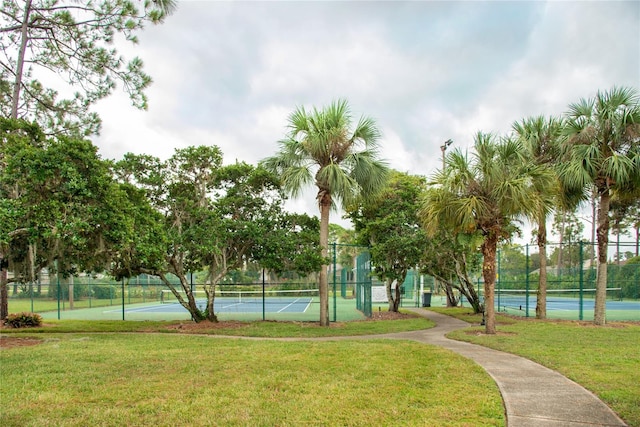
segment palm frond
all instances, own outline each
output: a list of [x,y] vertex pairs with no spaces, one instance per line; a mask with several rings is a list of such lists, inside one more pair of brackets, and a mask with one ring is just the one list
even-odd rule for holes
[[373,149],[377,147],[377,142],[381,135],[373,119],[372,118],[363,116],[360,119],[355,129],[351,138],[351,143],[356,145],[359,141],[368,149]]
[[582,192],[584,188],[594,183],[595,178],[595,174],[590,173],[583,165],[582,163],[575,161],[561,163],[558,168],[558,174],[563,187],[570,193]]
[[634,163],[632,159],[624,155],[614,153],[602,162],[602,170],[606,176],[613,180],[613,185],[618,184],[624,185],[630,181],[631,177],[634,173]]
[[305,188],[313,184],[313,176],[310,167],[304,166],[292,166],[287,168],[282,171],[281,180],[285,191],[290,194],[293,198],[300,196]]
[[331,194],[334,207],[340,204],[345,205],[349,203],[356,197],[358,184],[339,164],[332,163],[318,170],[316,177],[316,183],[319,188],[328,192]]
[[585,119],[588,120],[592,117],[595,101],[592,99],[587,99],[581,98],[578,102],[569,104],[568,110],[565,115],[572,121],[579,122]]

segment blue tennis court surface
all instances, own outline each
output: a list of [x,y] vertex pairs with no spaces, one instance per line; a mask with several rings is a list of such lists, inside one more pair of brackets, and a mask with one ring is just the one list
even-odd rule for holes
[[[527,302],[526,298],[517,298],[501,297],[499,301],[497,298],[495,302],[496,307],[507,308],[525,309],[528,303],[529,308],[535,310],[536,305],[536,296],[532,295]],[[546,304],[547,310],[570,311],[578,311],[580,308],[580,299],[547,299]],[[640,311],[640,301],[625,301],[607,300],[606,304],[607,310],[636,310]],[[591,298],[585,298],[582,302],[583,309],[588,310],[594,310],[595,300]]]
[[[214,311],[217,313],[262,313],[263,311],[267,313],[305,313],[309,308],[313,302],[313,298],[306,297],[294,298],[296,297],[289,298],[267,299],[263,303],[262,299],[248,299],[239,301],[235,299],[216,298],[214,302]],[[186,312],[186,309],[176,301],[140,307],[130,307],[125,309],[125,313],[179,313]],[[204,309],[206,304],[206,300],[198,300],[197,303],[200,309]]]
[[[591,320],[594,315],[595,304],[594,289],[588,289],[582,299],[579,296],[579,290],[554,290],[548,291],[546,301],[546,313],[549,318],[554,318],[572,320]],[[522,290],[502,290],[496,292],[494,303],[496,311],[514,315],[531,317],[536,315],[537,298],[536,291],[531,289],[528,293]],[[606,301],[606,313],[608,320],[635,321],[640,320],[640,300],[622,300],[615,297],[615,289],[608,289],[609,296]],[[463,306],[469,303],[464,297],[462,301]]]

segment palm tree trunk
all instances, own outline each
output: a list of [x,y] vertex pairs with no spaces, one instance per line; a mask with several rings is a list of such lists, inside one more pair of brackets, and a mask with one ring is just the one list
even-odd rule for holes
[[484,292],[485,326],[485,332],[488,334],[496,334],[495,315],[494,294],[496,275],[496,258],[498,237],[490,232],[485,238],[482,248],[482,252],[484,257],[483,264]]
[[545,215],[541,215],[538,225],[538,230],[537,239],[540,261],[540,270],[537,296],[536,311],[536,318],[541,319],[546,319],[546,301],[547,279],[546,242],[546,220]]
[[607,254],[608,248],[609,218],[610,194],[608,189],[604,189],[601,193],[598,214],[597,238],[598,242],[598,263],[595,300],[594,321],[594,325],[604,325],[606,322],[606,298],[607,276]]
[[[321,267],[319,277],[320,318],[320,326],[329,326],[329,308],[328,285],[328,266],[325,262]],[[324,200],[326,197],[320,198],[320,238],[321,254],[322,258],[326,260],[328,256],[329,215],[330,211],[331,203]]]

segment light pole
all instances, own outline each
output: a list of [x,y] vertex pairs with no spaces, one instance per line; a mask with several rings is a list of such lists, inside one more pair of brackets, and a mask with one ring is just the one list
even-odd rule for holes
[[444,173],[445,167],[445,155],[446,149],[454,142],[450,139],[449,139],[443,143],[444,144],[440,146],[440,148],[442,152],[442,167]]
[[[445,155],[446,149],[454,142],[450,139],[447,139],[440,147],[440,148],[442,152],[442,169],[443,175],[444,177],[445,169]],[[453,304],[449,299],[448,295],[447,298],[447,306],[450,306],[450,304]],[[447,288],[447,295],[451,294],[452,296],[453,294],[454,293],[449,293],[449,288]],[[443,282],[442,284],[446,287],[447,285]],[[462,296],[460,300],[462,306]],[[434,284],[435,286],[435,281]]]

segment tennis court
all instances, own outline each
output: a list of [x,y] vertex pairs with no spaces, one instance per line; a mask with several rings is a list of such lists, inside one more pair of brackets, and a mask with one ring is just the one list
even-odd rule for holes
[[[213,309],[219,320],[237,320],[244,321],[265,320],[288,321],[318,321],[320,308],[318,289],[285,291],[217,291]],[[165,290],[159,299],[142,303],[117,304],[106,306],[68,310],[40,312],[44,319],[122,320],[190,320],[190,314],[178,301],[171,291]],[[363,319],[364,315],[357,309],[355,299],[346,299],[330,295],[329,310],[331,321],[346,321]],[[205,306],[207,301],[203,291],[195,291],[196,303],[202,310]]]
[[[595,306],[595,289],[565,289],[561,290],[547,290],[546,306],[548,318],[580,320],[592,320]],[[495,309],[505,313],[530,317],[535,317],[537,301],[536,290],[509,289],[500,289],[495,292]],[[619,298],[620,288],[607,288],[607,295],[606,306],[607,320],[629,320],[636,321],[640,320],[640,300],[623,300]]]
[[[306,313],[314,302],[318,303],[317,297],[308,295],[288,296],[262,296],[254,293],[242,292],[231,293],[234,295],[220,296],[216,297],[214,301],[214,312],[219,313]],[[130,307],[125,309],[126,313],[144,312],[173,313],[186,311],[186,309],[177,301],[173,295],[163,295],[161,304],[144,307]],[[206,299],[197,297],[196,302],[199,308],[203,310],[206,305]],[[297,294],[303,291],[296,291]]]

